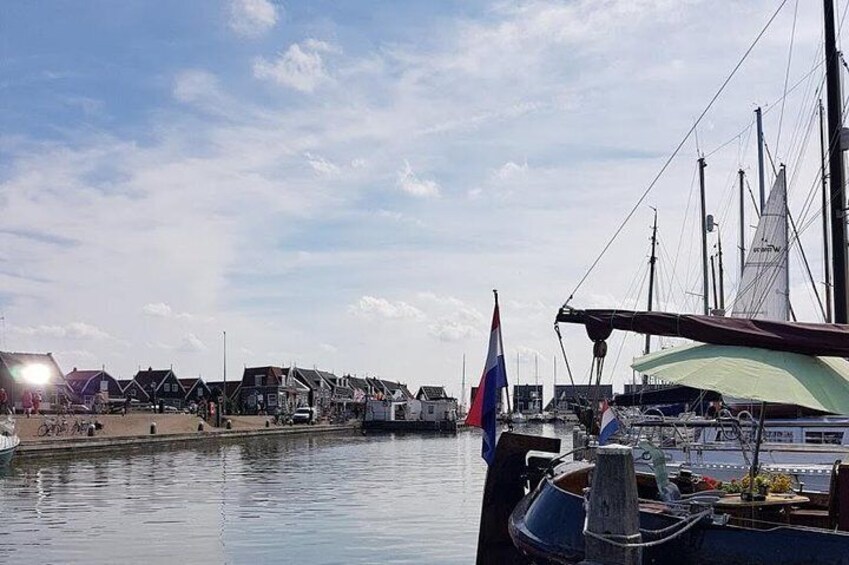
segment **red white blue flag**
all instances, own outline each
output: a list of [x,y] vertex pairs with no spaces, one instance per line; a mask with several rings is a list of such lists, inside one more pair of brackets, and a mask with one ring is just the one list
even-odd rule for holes
[[466,425],[482,428],[483,432],[482,456],[490,466],[494,461],[496,445],[496,425],[498,405],[501,394],[501,389],[508,386],[501,333],[498,300],[496,292],[487,360],[477,391],[466,419]]
[[602,412],[601,417],[599,438],[598,439],[599,445],[605,445],[610,439],[619,429],[619,423],[613,410],[605,399],[602,405]]

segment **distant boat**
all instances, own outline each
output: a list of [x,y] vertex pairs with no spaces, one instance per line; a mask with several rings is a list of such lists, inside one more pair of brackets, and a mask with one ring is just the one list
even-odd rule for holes
[[20,438],[16,435],[14,420],[8,416],[5,421],[0,424],[0,467],[6,466],[10,463],[15,451],[20,443]]

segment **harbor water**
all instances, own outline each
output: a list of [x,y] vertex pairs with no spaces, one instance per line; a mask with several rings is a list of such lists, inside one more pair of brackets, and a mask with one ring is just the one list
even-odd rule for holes
[[[270,437],[212,442],[176,448],[152,448],[60,459],[20,459],[0,477],[0,510],[4,516],[0,534],[0,562],[5,563],[288,563],[423,563],[466,564],[474,562],[482,492],[486,469],[480,454],[480,434],[473,429],[451,436],[337,434],[321,436]],[[524,426],[520,431],[563,438],[565,451],[571,442],[571,427],[549,424]]]

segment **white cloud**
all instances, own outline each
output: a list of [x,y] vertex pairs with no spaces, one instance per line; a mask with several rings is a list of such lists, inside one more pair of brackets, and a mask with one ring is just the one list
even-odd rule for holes
[[311,93],[320,85],[330,80],[325,68],[320,51],[328,51],[324,49],[317,50],[305,44],[303,48],[295,42],[284,52],[279,54],[275,60],[268,60],[263,57],[257,58],[254,63],[253,70],[255,78],[271,80],[283,86],[307,93]]
[[229,26],[236,34],[246,37],[257,37],[267,32],[276,25],[278,18],[278,10],[273,3],[268,0],[230,0]]
[[338,348],[330,344],[326,343],[322,343],[320,344],[319,345],[320,349],[328,353],[336,353],[338,352]]
[[178,73],[175,79],[172,93],[175,98],[181,102],[190,103],[209,99],[219,95],[220,90],[218,78],[211,73],[203,70],[195,69],[187,69]]
[[467,338],[476,337],[482,335],[481,331],[474,326],[464,323],[457,319],[440,319],[428,326],[428,331],[432,336],[437,338],[442,341],[449,342],[458,341]]
[[313,154],[309,152],[305,152],[304,154],[310,167],[314,170],[317,175],[327,177],[337,177],[340,173],[340,168],[330,161],[318,155]]
[[204,352],[209,348],[193,333],[184,335],[179,346],[177,347],[178,351],[190,353]]
[[64,338],[76,340],[99,339],[105,339],[111,337],[108,333],[90,324],[82,322],[73,322],[66,325],[46,325],[19,327],[13,327],[12,332],[22,335],[38,337],[59,338]]
[[528,171],[528,166],[527,161],[520,165],[512,161],[509,161],[493,172],[493,177],[500,181],[506,181],[515,180],[525,175]]
[[409,195],[422,198],[438,197],[440,194],[440,188],[439,184],[432,180],[419,178],[414,172],[409,162],[405,160],[403,169],[398,172],[397,177],[397,187]]
[[165,303],[160,302],[158,303],[150,303],[143,306],[142,311],[145,315],[155,317],[178,319],[191,319],[192,315],[185,312],[175,312],[171,307],[171,306]]
[[376,317],[393,320],[398,319],[417,320],[423,320],[426,316],[422,311],[414,306],[402,301],[393,302],[383,298],[368,296],[362,296],[358,302],[349,306],[349,312],[355,315],[369,318]]

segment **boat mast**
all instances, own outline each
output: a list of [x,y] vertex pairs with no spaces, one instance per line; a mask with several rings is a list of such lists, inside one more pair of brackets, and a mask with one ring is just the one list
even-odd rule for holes
[[756,115],[757,128],[758,156],[759,180],[759,210],[762,212],[765,205],[765,184],[764,161],[763,125],[762,120],[762,110],[759,106],[755,111]]
[[833,0],[824,0],[825,52],[827,87],[828,117],[829,163],[830,175],[831,245],[834,287],[834,322],[842,324],[849,322],[849,309],[847,303],[846,228],[844,220],[845,195],[843,150],[841,146],[842,114],[842,101],[840,79],[840,61],[835,39],[835,29]]
[[711,255],[709,259],[710,261],[710,266],[712,285],[714,311],[718,310],[719,306],[719,301],[717,291],[717,280],[715,264],[715,255]]
[[724,275],[723,256],[721,242],[721,230],[718,228],[717,236],[718,256],[719,284],[719,308],[722,312],[724,316],[725,308],[724,283]]
[[[539,385],[538,378],[538,354],[535,354],[535,384],[534,388],[535,394],[537,394]],[[537,406],[537,412],[540,412],[541,400],[541,394],[538,398],[537,402],[540,402]]]
[[[648,298],[647,303],[647,311],[653,311],[653,299],[655,275],[656,263],[656,246],[657,240],[656,236],[657,228],[657,210],[653,208],[654,212],[654,217],[651,240],[651,254],[649,262],[650,266],[649,277]],[[651,335],[647,333],[645,340],[644,354],[650,354],[650,343]]]
[[823,258],[823,266],[826,308],[825,311],[825,322],[831,323],[832,319],[832,296],[829,245],[829,200],[826,164],[826,150],[824,132],[824,109],[821,97],[818,102],[819,110],[820,143],[821,157],[822,206]]
[[742,280],[745,262],[745,198],[744,196],[745,190],[744,186],[745,182],[745,173],[741,168],[738,172],[739,178],[739,244],[740,282]]
[[700,157],[698,160],[700,189],[701,215],[702,260],[703,282],[703,314],[708,316],[709,312],[708,274],[707,232],[706,219],[705,186],[704,170],[706,165],[704,157]]
[[462,368],[461,391],[461,409],[465,409],[465,389],[466,383],[465,385],[466,362],[466,357],[463,353],[462,362]]

